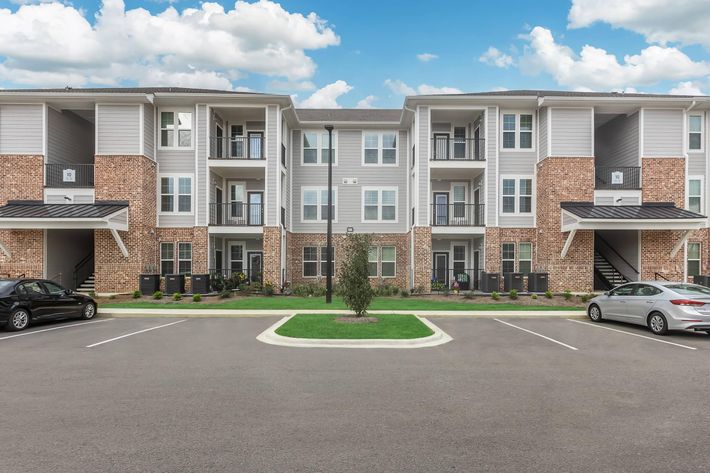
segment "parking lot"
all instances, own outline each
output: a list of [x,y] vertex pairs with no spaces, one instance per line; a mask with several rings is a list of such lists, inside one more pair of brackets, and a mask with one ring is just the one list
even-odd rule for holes
[[704,333],[676,333],[668,337],[655,337],[644,328],[608,322],[600,325],[564,319],[474,319],[430,318],[455,339],[443,346],[415,350],[290,348],[261,344],[254,337],[277,320],[271,317],[219,319],[101,318],[88,322],[69,321],[38,325],[20,333],[0,332],[0,472],[248,471],[369,471],[568,471],[611,472],[636,471],[707,471],[710,418],[707,411],[710,386],[710,337]]

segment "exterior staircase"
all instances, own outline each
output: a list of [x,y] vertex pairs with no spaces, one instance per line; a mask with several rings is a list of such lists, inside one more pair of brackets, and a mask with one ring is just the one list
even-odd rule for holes
[[594,267],[595,279],[599,281],[603,287],[601,289],[608,290],[616,286],[627,283],[628,281],[608,260],[597,251],[595,249],[594,254]]
[[95,291],[94,273],[92,273],[77,287],[76,292],[86,294],[88,294]]

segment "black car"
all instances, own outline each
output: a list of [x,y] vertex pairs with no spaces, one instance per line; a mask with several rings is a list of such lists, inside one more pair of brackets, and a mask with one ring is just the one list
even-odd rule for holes
[[7,329],[14,331],[23,330],[36,321],[75,317],[88,320],[93,318],[96,314],[96,302],[90,297],[65,288],[52,281],[35,279],[5,279],[0,281],[0,325],[4,324]]

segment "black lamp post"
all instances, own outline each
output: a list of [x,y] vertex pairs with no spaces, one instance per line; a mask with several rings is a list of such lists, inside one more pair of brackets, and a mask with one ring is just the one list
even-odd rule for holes
[[328,131],[329,141],[328,180],[328,201],[327,230],[326,251],[327,255],[326,260],[326,303],[332,303],[332,280],[333,276],[332,271],[332,258],[333,254],[332,247],[332,217],[333,213],[332,190],[332,166],[333,156],[332,133],[334,127],[331,125],[325,125],[325,129]]

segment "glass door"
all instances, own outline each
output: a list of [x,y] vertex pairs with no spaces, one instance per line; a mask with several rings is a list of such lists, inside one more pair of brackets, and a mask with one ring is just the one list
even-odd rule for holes
[[448,225],[448,200],[449,198],[448,193],[442,192],[444,193],[434,193],[434,225],[440,226],[444,226]]
[[466,127],[454,127],[453,159],[461,160],[466,159]]
[[244,210],[245,204],[245,185],[242,181],[241,183],[231,183],[230,186],[229,219],[228,225],[245,225],[245,214]]
[[435,252],[433,255],[434,264],[434,268],[433,275],[435,282],[442,284],[446,287],[448,287],[448,260],[449,256],[448,253],[442,252]]
[[249,282],[261,282],[262,276],[262,270],[263,256],[262,252],[249,252],[248,254],[249,268],[248,266],[249,278]]
[[259,192],[248,192],[248,205],[249,209],[248,220],[248,226],[259,226],[263,224],[263,194],[260,190]]
[[469,224],[466,213],[466,183],[453,183],[452,188],[453,212],[452,225],[467,225]]
[[263,132],[248,132],[249,148],[249,159],[263,159],[263,148],[262,150],[263,142]]
[[224,158],[223,152],[224,150],[224,136],[222,127],[216,124],[216,134],[215,138],[216,142],[215,144],[216,148],[215,152],[215,156],[220,159]]
[[450,159],[449,154],[449,133],[435,133],[434,135],[433,160],[446,160]]
[[236,125],[232,124],[230,128],[230,144],[231,142],[230,151],[230,157],[236,159],[245,159],[244,150],[244,130],[243,125]]
[[217,187],[215,189],[215,203],[214,205],[215,209],[216,225],[224,225],[223,212],[223,192],[221,188]]

